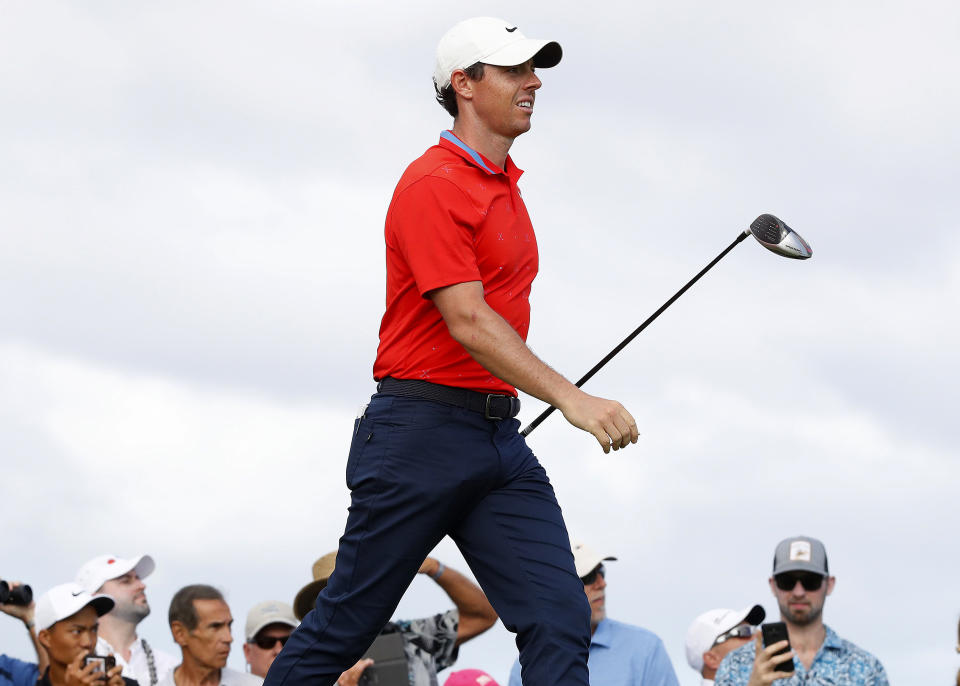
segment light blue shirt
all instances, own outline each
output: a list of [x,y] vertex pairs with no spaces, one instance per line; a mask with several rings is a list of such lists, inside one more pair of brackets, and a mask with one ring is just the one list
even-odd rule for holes
[[[830,627],[826,627],[825,640],[816,654],[808,672],[796,657],[793,658],[795,673],[788,678],[776,681],[776,686],[889,686],[887,676],[881,663],[876,657],[839,636]],[[749,682],[755,655],[755,643],[751,641],[724,657],[715,677],[715,686],[744,686]]]
[[[589,681],[592,686],[679,686],[673,667],[659,637],[645,629],[605,618],[599,624],[592,638],[589,653]],[[522,686],[519,661],[513,664],[509,680],[509,686]]]

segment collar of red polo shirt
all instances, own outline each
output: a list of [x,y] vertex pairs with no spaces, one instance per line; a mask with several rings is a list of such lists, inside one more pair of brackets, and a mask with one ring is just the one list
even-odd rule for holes
[[516,166],[508,154],[505,163],[505,169],[502,169],[465,143],[449,130],[444,130],[440,135],[439,144],[443,147],[454,151],[464,158],[471,161],[489,174],[506,174],[515,184],[524,172]]

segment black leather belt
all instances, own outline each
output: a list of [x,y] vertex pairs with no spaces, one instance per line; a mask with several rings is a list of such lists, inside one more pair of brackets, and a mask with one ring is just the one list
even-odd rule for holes
[[466,389],[442,385],[420,380],[397,379],[387,376],[377,384],[378,391],[384,394],[405,397],[420,398],[467,409],[480,413],[488,420],[501,420],[515,417],[520,412],[520,401],[517,397],[499,394],[487,394]]

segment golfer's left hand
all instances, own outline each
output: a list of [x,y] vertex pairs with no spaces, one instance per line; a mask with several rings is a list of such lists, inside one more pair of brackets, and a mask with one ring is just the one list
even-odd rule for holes
[[592,434],[607,454],[612,449],[617,450],[637,441],[639,434],[637,424],[632,415],[617,401],[596,397],[581,391],[569,401],[558,407],[571,424]]

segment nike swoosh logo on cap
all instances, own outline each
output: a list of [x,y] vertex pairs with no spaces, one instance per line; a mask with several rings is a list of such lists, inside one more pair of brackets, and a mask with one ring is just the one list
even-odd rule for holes
[[73,597],[77,597],[82,594],[83,594],[83,591],[78,591],[80,592],[73,592],[72,595]]
[[512,27],[514,28],[508,28],[504,27],[507,32],[511,32],[516,31],[518,27],[516,26]]

